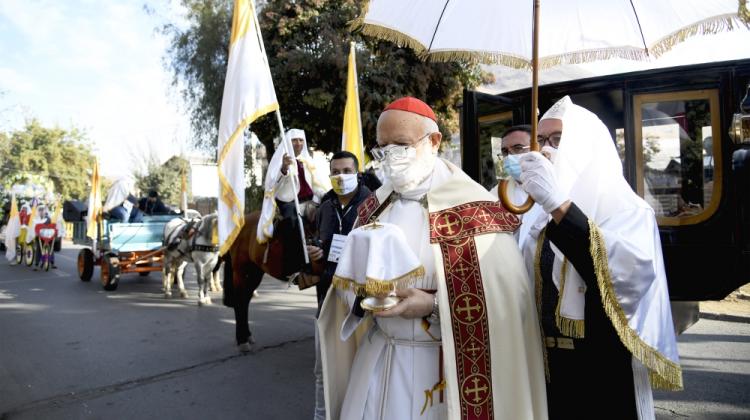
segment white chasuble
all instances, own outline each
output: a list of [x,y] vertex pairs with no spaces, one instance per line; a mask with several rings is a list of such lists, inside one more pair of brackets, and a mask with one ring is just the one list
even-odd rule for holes
[[505,211],[487,191],[450,163],[438,160],[432,178],[423,187],[427,194],[428,209],[418,200],[395,198],[387,183],[360,206],[358,224],[366,224],[374,212],[378,221],[397,224],[404,232],[410,247],[423,263],[426,275],[410,287],[437,290],[441,321],[425,330],[420,319],[366,317],[361,320],[350,313],[354,298],[353,291],[334,288],[329,291],[319,319],[328,419],[545,419],[547,415],[541,340],[533,295],[512,231],[518,227],[518,218]]

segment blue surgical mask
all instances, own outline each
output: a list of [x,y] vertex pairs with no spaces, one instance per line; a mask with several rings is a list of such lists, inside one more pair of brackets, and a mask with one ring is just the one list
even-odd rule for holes
[[510,176],[519,183],[520,181],[521,170],[520,163],[520,155],[513,155],[509,154],[509,155],[503,157],[503,168],[506,174]]

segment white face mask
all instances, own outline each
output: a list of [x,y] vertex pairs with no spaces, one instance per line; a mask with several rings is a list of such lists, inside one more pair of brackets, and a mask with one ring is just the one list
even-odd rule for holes
[[431,147],[431,142],[428,141],[421,145],[407,148],[407,157],[396,160],[389,154],[383,163],[384,175],[391,183],[394,189],[398,193],[407,193],[414,189],[431,176],[434,167],[437,154]]
[[334,191],[337,195],[345,195],[350,193],[355,190],[358,184],[358,174],[340,174],[336,175],[330,176],[331,183]]
[[542,154],[546,155],[549,160],[554,164],[558,151],[559,150],[555,148],[550,146],[544,146],[541,150]]

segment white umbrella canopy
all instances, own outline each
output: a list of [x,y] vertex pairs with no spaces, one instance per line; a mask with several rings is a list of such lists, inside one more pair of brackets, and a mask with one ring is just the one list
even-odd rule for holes
[[[579,63],[615,58],[638,60],[658,57],[675,45],[693,36],[750,27],[750,17],[745,0],[441,0],[371,0],[366,3],[361,17],[353,22],[353,27],[368,35],[387,40],[412,48],[424,57],[441,61],[464,60],[499,64],[511,67],[532,69],[531,122],[531,150],[537,150],[538,70],[556,65]],[[507,181],[501,179],[498,190],[501,202],[511,212],[519,214],[528,211],[533,204],[531,197],[520,207],[512,203],[507,195]]]
[[[540,0],[539,67],[545,68],[564,63],[578,63],[611,58],[642,59],[659,56],[676,44],[692,36],[719,32],[747,27],[747,7],[743,0]],[[465,59],[487,63],[497,63],[518,68],[531,68],[532,62],[533,1],[505,0],[370,0],[366,6],[363,14],[355,23],[364,33],[410,47],[432,59],[443,61]]]

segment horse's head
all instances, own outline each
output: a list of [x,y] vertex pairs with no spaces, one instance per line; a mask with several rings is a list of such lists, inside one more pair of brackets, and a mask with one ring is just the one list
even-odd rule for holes
[[206,243],[210,243],[213,245],[218,245],[218,217],[217,213],[212,213],[202,218],[200,233]]

